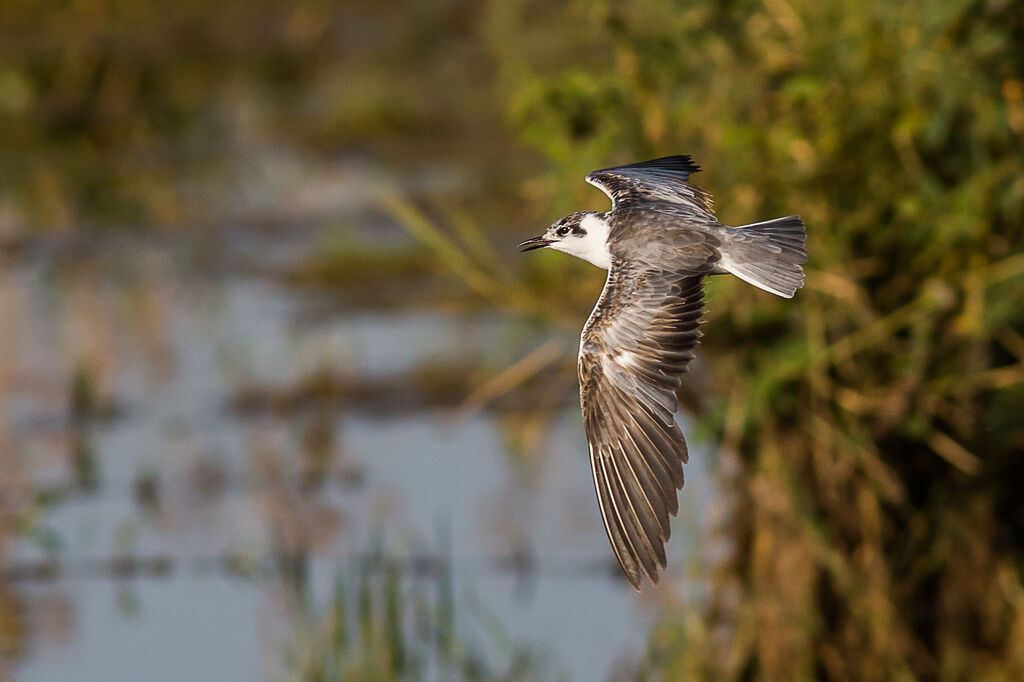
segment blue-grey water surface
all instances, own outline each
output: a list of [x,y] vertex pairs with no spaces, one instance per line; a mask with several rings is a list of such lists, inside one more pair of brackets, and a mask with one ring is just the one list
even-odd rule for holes
[[[10,668],[18,681],[255,680],[277,676],[289,634],[288,600],[274,572],[226,570],[223,558],[233,556],[257,569],[282,547],[309,552],[309,587],[317,604],[328,603],[334,584],[377,541],[388,554],[451,553],[458,637],[482,649],[499,670],[509,653],[503,639],[541,654],[551,670],[575,680],[603,679],[616,662],[640,657],[658,608],[659,590],[637,595],[614,570],[593,493],[580,417],[572,399],[559,409],[538,447],[525,458],[511,456],[501,422],[493,413],[431,408],[395,413],[237,411],[231,398],[250,386],[288,386],[321,370],[364,378],[389,377],[422,364],[485,355],[511,321],[495,314],[466,316],[418,310],[376,311],[323,306],[325,293],[289,288],[258,270],[196,264],[196,247],[182,239],[106,239],[69,259],[48,242],[9,259],[0,273],[0,303],[3,307],[2,442],[7,494],[17,497],[55,489],[66,493],[25,522],[32,532],[7,539],[1,558],[9,567],[54,559],[65,571],[58,579],[24,575],[8,583],[25,621],[24,643]],[[680,575],[687,535],[708,493],[699,452],[687,469],[687,491],[671,545],[669,582]],[[69,383],[80,372],[89,374],[92,392],[111,403],[112,416],[77,427],[69,410]],[[97,562],[123,556],[162,557],[170,569],[129,578],[112,575]],[[302,486],[309,464],[303,453],[311,428],[326,434],[326,472],[315,489]],[[84,442],[94,462],[93,488],[83,491],[72,453]],[[497,623],[499,637],[482,624]],[[525,556],[529,566],[510,569]]]

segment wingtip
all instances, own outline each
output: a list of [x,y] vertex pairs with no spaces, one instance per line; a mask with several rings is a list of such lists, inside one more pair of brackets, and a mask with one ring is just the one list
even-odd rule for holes
[[686,170],[690,172],[698,172],[702,169],[693,159],[692,155],[688,154],[677,154],[657,158],[635,164],[638,166],[657,166],[664,167],[677,166],[682,170]]
[[689,154],[675,154],[656,158],[634,163],[595,170],[588,174],[587,179],[589,182],[592,175],[608,171],[631,168],[658,168],[682,171],[689,173],[696,173],[702,170]]
[[[649,574],[646,570],[642,573],[635,576],[626,575],[628,581],[635,592],[639,594],[643,592],[645,587],[655,589],[659,588],[660,573],[657,571]],[[666,568],[662,564],[661,569]]]

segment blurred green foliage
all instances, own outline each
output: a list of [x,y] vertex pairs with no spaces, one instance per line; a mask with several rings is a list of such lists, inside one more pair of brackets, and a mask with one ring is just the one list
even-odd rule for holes
[[716,195],[727,225],[799,212],[809,226],[808,286],[792,301],[777,300],[738,281],[714,281],[704,355],[713,397],[702,418],[720,444],[733,506],[722,531],[729,539],[729,556],[714,568],[702,619],[667,624],[652,644],[652,668],[664,679],[1020,679],[1024,674],[1024,501],[1019,490],[1024,468],[1024,6],[1006,0],[823,3],[812,0],[650,2],[570,6],[607,58],[554,73],[523,58],[512,71],[511,111],[525,138],[552,159],[551,205],[571,209],[585,170],[667,153],[691,152],[708,170],[696,179]]
[[[245,0],[161,2],[12,0],[0,4],[0,209],[0,239],[15,233],[68,230],[96,224],[129,227],[180,226],[211,218],[210,204],[259,161],[261,154],[298,154],[307,159],[329,160],[340,154],[367,151],[405,164],[441,150],[450,155],[471,151],[476,158],[498,157],[501,148],[489,142],[502,117],[484,83],[487,75],[486,45],[473,33],[475,11],[461,0],[407,0],[400,3]],[[484,179],[503,176],[502,165],[480,163]],[[435,48],[438,35],[444,36],[444,50]]]

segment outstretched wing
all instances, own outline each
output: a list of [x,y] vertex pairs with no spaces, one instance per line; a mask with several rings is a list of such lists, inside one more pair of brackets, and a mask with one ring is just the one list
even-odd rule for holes
[[614,210],[629,206],[661,201],[686,207],[702,216],[714,220],[711,197],[700,188],[688,182],[690,175],[700,170],[688,155],[676,155],[628,165],[593,171],[586,176],[586,181],[599,188],[612,199]]
[[638,588],[642,575],[657,583],[659,569],[666,565],[665,545],[670,535],[669,518],[678,512],[676,492],[683,484],[682,465],[688,458],[684,437],[673,417],[678,405],[675,393],[701,336],[698,328],[703,309],[702,277],[714,267],[718,252],[698,241],[682,248],[678,269],[646,269],[613,258],[606,285],[582,335],[578,368],[584,424],[589,444],[595,486],[606,530],[618,561],[631,584]]

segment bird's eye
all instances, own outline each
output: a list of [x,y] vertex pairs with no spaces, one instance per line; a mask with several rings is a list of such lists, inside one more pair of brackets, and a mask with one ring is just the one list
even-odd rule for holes
[[556,230],[556,234],[559,236],[563,236],[567,235],[570,230],[571,229],[567,226],[561,226]]

